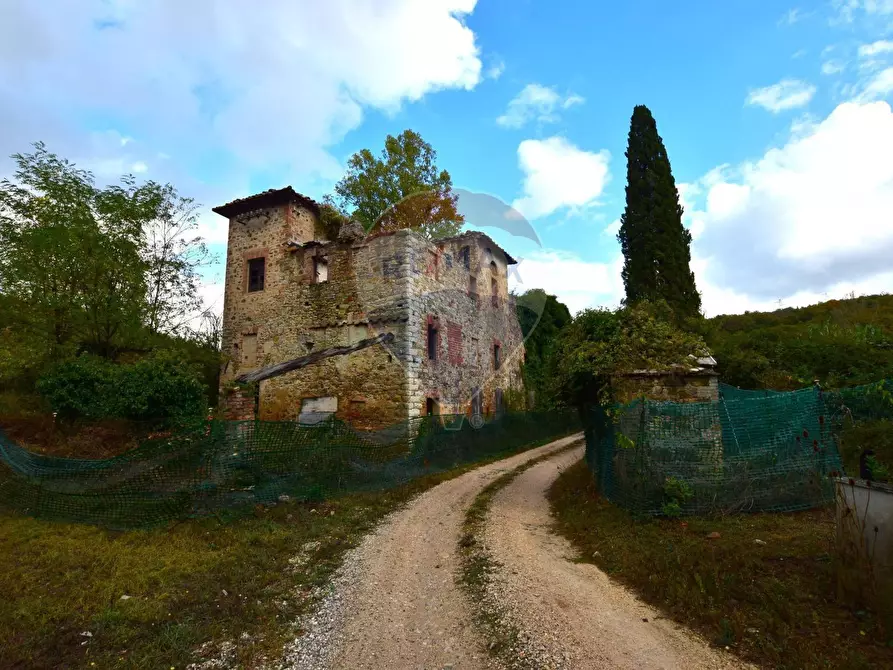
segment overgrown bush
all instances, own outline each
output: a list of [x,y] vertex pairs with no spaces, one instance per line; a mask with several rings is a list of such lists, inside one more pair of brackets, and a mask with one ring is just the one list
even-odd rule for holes
[[114,396],[114,366],[102,358],[90,355],[84,355],[61,363],[55,366],[37,382],[37,390],[49,403],[62,420],[72,420],[81,418],[92,419],[115,416],[109,402]]
[[137,421],[180,421],[203,416],[207,403],[203,384],[199,373],[187,364],[165,353],[160,353],[129,364],[114,364],[97,357],[85,355],[58,364],[38,381],[38,390],[63,420],[120,418]]

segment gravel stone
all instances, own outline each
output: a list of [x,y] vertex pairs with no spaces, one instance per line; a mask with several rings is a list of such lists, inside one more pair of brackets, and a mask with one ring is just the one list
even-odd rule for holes
[[458,544],[465,511],[482,489],[507,470],[581,438],[578,434],[485,466],[432,488],[389,516],[354,549],[349,551],[329,586],[310,596],[320,600],[318,607],[296,625],[304,632],[287,645],[282,661],[273,667],[283,670],[409,670],[422,669],[485,670],[499,667],[488,653],[472,624],[474,604],[467,602],[453,578],[459,566]]

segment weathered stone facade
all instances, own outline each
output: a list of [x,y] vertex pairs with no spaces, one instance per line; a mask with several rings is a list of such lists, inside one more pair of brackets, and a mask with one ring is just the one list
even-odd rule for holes
[[269,420],[296,419],[304,412],[334,409],[335,415],[362,427],[380,427],[429,413],[471,413],[474,391],[480,388],[480,412],[496,412],[506,391],[521,389],[522,335],[507,288],[507,269],[514,261],[487,236],[474,232],[433,242],[410,230],[357,239],[326,240],[319,227],[317,204],[287,188],[236,201],[213,210],[230,219],[223,321],[223,352],[228,356],[221,378],[224,397],[234,377],[249,370],[299,357],[323,348],[346,345],[389,331],[395,335],[392,345],[376,346],[261,382],[258,391],[258,418]]
[[655,401],[680,402],[719,402],[718,374],[710,371],[658,372],[643,372],[615,376],[613,383],[616,399],[623,404],[642,397]]

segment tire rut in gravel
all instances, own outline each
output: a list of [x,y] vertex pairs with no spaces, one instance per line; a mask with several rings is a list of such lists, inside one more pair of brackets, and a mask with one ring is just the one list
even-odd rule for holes
[[488,597],[500,603],[507,612],[506,623],[520,630],[528,648],[535,651],[541,659],[537,667],[601,669],[715,669],[753,667],[714,648],[692,632],[673,623],[622,586],[613,582],[594,565],[574,562],[576,553],[568,542],[551,532],[552,520],[546,492],[558,475],[581,458],[583,447],[567,451],[530,468],[512,481],[494,497],[488,514],[483,540],[497,567],[488,584]]
[[356,670],[404,670],[427,669],[482,670],[496,667],[472,625],[472,607],[457,587],[454,577],[458,567],[458,545],[465,510],[485,486],[508,470],[580,439],[578,434],[481,467],[432,488],[389,517],[348,556],[322,606],[305,623],[306,633],[287,649],[285,668]]

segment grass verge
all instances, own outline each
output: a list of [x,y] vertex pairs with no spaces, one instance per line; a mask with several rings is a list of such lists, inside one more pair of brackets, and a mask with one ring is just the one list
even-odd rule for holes
[[[696,630],[716,645],[727,647],[746,659],[771,668],[866,668],[893,667],[893,621],[861,606],[845,606],[836,599],[837,583],[833,557],[834,517],[831,508],[798,513],[737,515],[722,518],[640,519],[600,498],[584,460],[562,473],[548,492],[558,531],[578,549],[582,561],[591,562],[675,620]],[[708,539],[710,533],[720,533],[718,538]]]
[[499,565],[482,541],[488,510],[496,494],[524,472],[541,462],[555,457],[559,454],[580,446],[580,440],[562,448],[526,462],[502,475],[482,489],[466,512],[459,543],[460,567],[457,580],[472,602],[476,603],[474,614],[474,622],[488,642],[488,652],[504,662],[506,667],[518,670],[537,667],[535,657],[519,654],[522,632],[509,618],[505,609],[490,596],[488,587]]
[[213,518],[194,520],[146,531],[114,532],[91,526],[50,522],[12,515],[0,515],[0,656],[2,668],[182,668],[203,658],[195,652],[202,647],[209,658],[226,658],[229,667],[256,667],[279,656],[286,641],[302,632],[293,624],[314,607],[320,593],[348,549],[353,547],[386,515],[430,487],[479,466],[519,452],[515,449],[505,454],[423,478],[390,491],[350,495],[317,504],[289,503],[254,508],[254,514],[223,525]]

